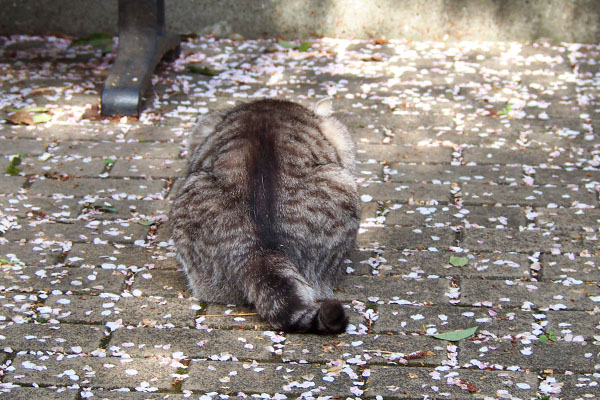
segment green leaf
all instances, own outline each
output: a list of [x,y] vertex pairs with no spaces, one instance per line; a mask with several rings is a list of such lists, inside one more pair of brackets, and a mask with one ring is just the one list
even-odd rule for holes
[[45,113],[49,111],[47,108],[43,107],[37,107],[33,106],[35,107],[29,107],[22,110],[23,111],[37,113]]
[[279,40],[278,43],[281,47],[288,49],[294,49],[299,48],[299,45],[295,43],[287,41],[281,40]]
[[6,169],[5,172],[10,175],[13,176],[17,176],[21,171],[17,166],[21,164],[21,157],[24,157],[24,155],[19,153],[18,155],[12,157],[9,164]]
[[311,48],[311,43],[309,42],[302,42],[298,48],[298,51],[302,52],[306,52],[307,50]]
[[11,264],[11,263],[8,259],[4,258],[0,258],[0,264]]
[[467,257],[463,257],[451,256],[449,261],[452,266],[454,266],[458,267],[466,265],[468,263],[468,259]]
[[38,113],[32,116],[32,119],[35,124],[44,123],[49,121],[52,119],[51,115],[44,113]]
[[512,106],[509,104],[498,113],[500,115],[508,115],[512,109]]
[[457,330],[433,335],[433,337],[438,339],[450,341],[458,341],[469,337],[473,335],[478,328],[478,326],[473,327],[462,330]]
[[220,71],[217,71],[208,67],[203,67],[205,66],[191,64],[187,66],[189,71],[193,73],[196,73],[201,74],[207,76],[215,76],[220,74]]
[[156,222],[154,221],[142,221],[138,222],[140,225],[147,226],[151,226],[156,224]]
[[115,207],[110,205],[93,205],[92,207],[96,210],[107,213],[116,213],[117,211]]
[[94,33],[87,36],[74,40],[71,44],[71,46],[84,45],[90,45],[97,48],[101,48],[104,52],[108,52],[112,51],[113,41],[112,35],[105,33]]
[[548,337],[552,342],[556,342],[557,338],[554,332],[549,330],[548,332],[547,330],[547,335]]
[[115,163],[116,161],[117,160],[108,157],[104,159],[104,164],[105,166],[109,166]]
[[549,340],[548,336],[546,336],[545,334],[539,337],[539,341],[542,343],[548,342]]

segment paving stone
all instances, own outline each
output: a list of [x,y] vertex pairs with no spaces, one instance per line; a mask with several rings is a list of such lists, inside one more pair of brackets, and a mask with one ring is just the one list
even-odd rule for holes
[[392,181],[397,182],[422,182],[438,184],[446,184],[464,182],[471,183],[471,182],[507,184],[515,182],[520,182],[523,176],[523,170],[521,167],[493,166],[481,166],[477,165],[473,166],[460,166],[440,164],[433,165],[429,164],[424,165],[392,164],[389,167],[389,174]]
[[17,387],[19,386],[8,389],[3,389],[0,393],[0,397],[9,398],[13,400],[29,400],[33,398],[41,398],[51,400],[77,400],[79,391],[75,389],[57,388],[27,387]]
[[539,231],[523,231],[503,229],[483,229],[467,229],[463,230],[463,235],[460,241],[460,246],[471,251],[497,251],[504,252],[509,251],[524,252],[547,251],[553,247],[560,247],[561,243],[554,241],[552,237]]
[[94,395],[94,399],[103,400],[181,400],[190,399],[189,394],[178,394],[166,392],[166,393],[131,392],[119,392],[115,390],[111,391],[107,390],[106,391],[98,389],[90,391]]
[[8,326],[0,330],[0,345],[3,348],[10,347],[14,352],[25,351],[50,351],[62,353],[70,353],[74,354],[89,353],[99,348],[104,335],[104,331],[101,327],[82,325],[56,324],[21,324]]
[[546,383],[546,387],[551,388],[558,388],[559,392],[557,394],[566,399],[567,398],[577,400],[594,399],[598,399],[598,387],[600,387],[600,373],[590,374],[574,374],[570,375],[552,374],[547,376],[542,382]]
[[264,332],[236,330],[232,331],[206,329],[208,330],[186,329],[175,328],[169,329],[160,329],[142,327],[129,329],[120,329],[113,333],[110,343],[110,347],[117,346],[122,351],[133,357],[154,357],[158,356],[169,357],[176,352],[182,352],[185,358],[200,359],[211,359],[217,361],[221,361],[229,355],[229,359],[242,360],[274,361],[278,358],[273,347],[276,343]]
[[461,279],[461,305],[467,305],[508,308],[515,307],[557,310],[592,310],[597,306],[597,302],[593,300],[600,294],[600,287],[592,285],[573,285],[567,286],[562,284],[549,282],[525,282],[508,280],[504,281],[494,280]]
[[[148,388],[156,388],[160,390],[171,389],[173,378],[170,376],[176,372],[176,368],[170,366],[172,360],[168,359],[159,360],[155,358],[143,359],[123,359],[116,357],[99,358],[95,357],[86,357],[83,361],[80,357],[70,358],[59,355],[48,356],[18,355],[13,362],[14,370],[5,377],[6,381],[22,384],[70,385],[75,381],[82,386],[92,388],[102,387],[107,389],[126,388],[145,388],[144,381]],[[80,378],[75,380],[75,375]]]
[[[360,261],[356,268],[359,273],[366,274],[399,275],[408,278],[425,278],[431,276],[473,277],[500,278],[528,278],[530,274],[530,263],[527,255],[518,253],[494,253],[490,252],[459,254],[444,251],[440,252],[420,251],[405,251],[385,250],[382,254],[369,257],[365,254],[364,261]],[[467,264],[463,266],[455,266],[449,263],[452,256],[467,258]]]
[[109,293],[96,296],[50,296],[44,305],[51,308],[49,317],[68,323],[104,324],[121,319],[123,324],[133,326],[162,327],[195,327],[195,319],[202,308],[201,304],[193,299],[183,299],[173,298],[165,299],[149,297],[142,297],[138,298],[132,297],[122,298],[114,294]]
[[447,358],[447,352],[445,344],[435,339],[417,336],[386,335],[341,335],[332,338],[327,336],[298,334],[285,334],[286,340],[282,344],[280,357],[284,361],[291,361],[315,363],[321,363],[333,360],[361,357],[368,358],[370,365],[377,364],[391,364],[420,366],[429,365],[441,365]]
[[460,197],[461,196],[465,205],[480,205],[484,204],[493,205],[499,204],[504,205],[538,206],[545,207],[549,204],[555,204],[567,207],[576,204],[590,205],[597,203],[593,193],[588,192],[585,188],[575,187],[571,188],[515,186],[503,185],[494,185],[473,183],[461,185]]
[[123,272],[89,268],[70,268],[59,265],[42,267],[35,266],[31,267],[22,267],[15,265],[4,265],[2,267],[2,275],[0,279],[0,290],[24,292],[45,291],[49,292],[54,290],[87,293],[94,293],[106,291],[119,293],[124,288],[126,276]]
[[429,204],[433,202],[439,202],[446,203],[451,200],[450,185],[419,183],[406,184],[394,183],[390,183],[370,182],[368,183],[363,183],[358,186],[360,196],[366,195],[370,196],[374,201],[385,201],[390,200],[396,202],[418,204]]
[[187,166],[187,162],[182,160],[140,159],[142,160],[118,160],[113,166],[110,171],[110,177],[117,177],[148,178],[150,177],[159,178],[181,177],[185,174]]
[[517,148],[504,148],[500,149],[490,148],[475,147],[468,148],[463,151],[464,162],[468,164],[472,163],[481,164],[495,164],[518,165],[530,165],[534,166],[549,163],[560,164],[575,160],[574,156],[570,158],[569,154],[562,153],[556,156],[551,156],[552,151],[548,151]]
[[12,155],[23,154],[27,156],[33,156],[40,155],[45,152],[48,146],[47,142],[39,140],[31,140],[19,138],[10,140],[6,139],[2,139],[2,145],[0,151],[0,155]]
[[145,270],[152,270],[155,266],[162,270],[167,269],[176,269],[178,266],[174,258],[165,256],[167,253],[159,250],[127,245],[101,245],[83,243],[74,245],[65,258],[65,263],[69,266],[91,265],[105,269],[118,269],[116,270],[128,269],[132,271]]
[[13,292],[14,293],[4,292],[0,294],[0,329],[15,324],[22,324],[32,321],[36,316],[36,311],[38,306],[43,300],[36,294]]
[[395,205],[386,215],[386,224],[409,226],[429,226],[433,227],[446,226],[462,226],[478,228],[509,228],[514,229],[525,225],[525,214],[523,210],[517,207],[470,206],[460,207],[449,205],[438,206],[429,205],[425,206]]
[[103,160],[99,159],[87,159],[68,157],[53,157],[43,162],[37,158],[25,158],[19,167],[25,175],[39,175],[44,176],[50,179],[54,179],[65,180],[71,177],[97,177],[104,172],[105,166]]
[[18,195],[16,196],[10,195],[8,196],[0,196],[0,209],[7,213],[19,217],[43,218],[66,219],[75,218],[78,214],[81,207],[75,199],[28,196],[27,197]]
[[9,194],[15,194],[20,193],[23,187],[27,180],[25,177],[14,176],[0,175],[0,194],[4,195]]
[[586,343],[552,342],[541,343],[537,341],[524,343],[493,339],[488,341],[460,341],[459,346],[459,362],[462,367],[476,367],[482,369],[488,368],[499,369],[516,366],[524,370],[542,371],[546,369],[561,371],[593,371],[600,355],[600,349],[597,345]]
[[[6,260],[19,265],[43,267],[55,265],[62,256],[63,250],[61,246],[55,244],[45,248],[31,243],[15,243],[8,242],[6,243],[0,243],[0,255]],[[4,265],[1,268],[6,268]],[[7,264],[4,262],[1,264]]]
[[600,223],[600,210],[596,209],[583,209],[561,208],[536,208],[535,212],[537,213],[535,223],[542,228],[546,229],[564,231],[568,230],[577,231],[594,232]]
[[191,296],[191,292],[188,286],[186,277],[183,272],[176,270],[171,270],[153,269],[155,270],[141,272],[136,274],[132,288],[132,290],[138,290],[145,295],[149,295],[165,297],[177,297],[183,295],[185,298]]
[[481,308],[443,305],[425,306],[418,306],[395,304],[384,304],[377,307],[379,317],[375,323],[373,331],[379,333],[388,332],[407,333],[415,333],[421,335],[430,335],[479,326],[478,332],[490,332],[497,336],[516,336],[522,333],[531,332],[534,319],[531,314],[517,310],[490,310]]
[[424,162],[447,163],[451,161],[451,156],[452,150],[448,148],[436,147],[406,146],[379,144],[366,144],[368,145],[357,144],[356,155],[357,159],[363,161],[374,159],[381,161],[410,163],[411,162]]
[[579,337],[583,336],[586,340],[595,336],[597,338],[600,334],[600,314],[596,311],[573,311],[569,312],[559,311],[546,311],[545,313],[548,321],[548,325],[544,327],[546,332],[550,330],[554,332],[558,336],[565,338]]
[[393,227],[389,228],[384,227],[380,228],[370,228],[364,232],[359,233],[357,239],[357,243],[359,247],[368,247],[373,243],[378,243],[383,247],[397,249],[420,249],[443,248],[455,245],[456,243],[454,231],[448,227],[444,228],[419,228]]
[[566,280],[570,279],[581,280],[588,282],[596,282],[600,281],[600,257],[575,257],[559,255],[558,256],[544,255],[542,258],[542,275],[544,280]]
[[462,399],[471,398],[526,398],[533,399],[536,395],[536,374],[507,371],[477,371],[462,369],[453,369],[445,371],[435,371],[425,368],[393,367],[372,367],[368,392],[368,396],[381,396],[387,399],[412,399],[421,397]]
[[580,186],[591,184],[596,187],[598,181],[597,177],[600,171],[596,170],[585,170],[573,168],[564,169],[562,168],[536,168],[535,177],[535,183],[541,185],[553,184],[556,185],[567,185],[574,184]]
[[34,222],[21,220],[21,228],[11,230],[5,234],[6,240],[18,241],[26,238],[33,242],[40,241],[72,242],[79,243],[93,242],[97,244],[118,243],[132,243],[137,240],[145,240],[148,231],[148,227],[134,223],[130,223],[126,221],[93,221],[89,222],[81,221],[76,221],[65,223],[55,223],[51,222],[38,224]]
[[432,279],[404,279],[398,276],[380,277],[369,277],[347,276],[339,283],[338,288],[334,293],[334,297],[343,300],[349,301],[354,300],[365,301],[370,297],[378,297],[382,299],[391,300],[398,299],[416,303],[447,303],[449,298],[443,295],[449,291],[449,282],[446,278]]
[[113,156],[121,155],[126,158],[129,157],[141,156],[145,158],[168,159],[176,159],[181,149],[178,144],[155,142],[157,143],[143,142],[111,142],[107,141],[99,142],[85,141],[81,141],[66,141],[61,143],[52,150],[58,155],[76,155],[84,157],[98,157],[103,158],[108,157],[113,158]]
[[288,396],[311,392],[313,396],[352,395],[351,389],[354,381],[359,379],[357,373],[350,367],[322,365],[280,364],[260,363],[224,362],[192,361],[189,368],[189,378],[183,382],[183,390],[189,390],[205,392],[236,393],[240,392],[249,394],[254,393],[280,393]]
[[57,194],[61,194],[65,196],[86,197],[97,197],[104,198],[138,200],[147,198],[161,200],[163,196],[162,192],[165,187],[165,182],[158,180],[142,180],[112,179],[78,178],[75,178],[65,181],[50,179],[38,179],[34,181],[28,193],[33,195],[38,194],[46,196],[51,196]]
[[168,215],[170,205],[167,201],[150,199],[142,200],[124,200],[102,199],[97,199],[89,202],[83,201],[83,209],[82,214],[88,219],[104,220],[105,219],[123,219],[139,221],[146,221],[153,217],[164,216]]

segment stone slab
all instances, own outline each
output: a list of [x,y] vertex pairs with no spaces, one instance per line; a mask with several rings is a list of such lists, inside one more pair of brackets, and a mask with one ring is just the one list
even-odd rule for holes
[[424,368],[390,367],[373,367],[371,371],[371,377],[368,392],[369,396],[380,396],[393,399],[408,399],[421,397],[462,399],[471,398],[500,398],[504,397],[523,398],[535,398],[536,388],[536,374],[532,373],[484,371],[476,371],[463,369],[444,371],[434,371]]
[[254,363],[193,361],[189,368],[189,377],[183,384],[183,390],[189,390],[203,392],[240,393],[280,393],[288,396],[297,395],[310,391],[313,396],[343,395],[350,396],[354,381],[358,379],[356,372],[349,366],[341,367],[323,365]]
[[461,305],[467,305],[509,308],[527,308],[558,310],[593,310],[597,305],[597,297],[600,293],[600,288],[595,285],[564,285],[559,283],[545,282],[526,282],[507,280],[495,280],[461,279],[460,285],[461,289]]
[[497,336],[514,336],[532,331],[532,325],[535,321],[531,314],[517,310],[490,310],[482,308],[442,305],[426,306],[418,306],[391,304],[384,304],[377,307],[379,316],[374,326],[374,332],[393,332],[409,334],[413,333],[421,335],[431,335],[479,326],[478,332],[488,332]]
[[503,369],[516,366],[521,370],[542,371],[546,369],[561,371],[592,371],[597,364],[600,351],[597,345],[585,343],[551,342],[541,343],[537,341],[526,343],[513,342],[504,340],[491,340],[483,342],[475,341],[462,341],[459,345],[459,361],[462,367],[469,367]]
[[88,354],[99,348],[105,335],[103,327],[83,325],[57,324],[33,324],[19,324],[8,326],[1,330],[0,335],[0,345],[4,350],[8,347],[12,350],[11,353],[16,353],[22,351],[48,351],[60,353],[75,354]]
[[172,375],[176,372],[176,368],[170,367],[171,359],[161,360],[155,358],[143,359],[123,359],[116,357],[97,358],[99,357],[70,358],[59,355],[39,355],[18,355],[13,362],[14,370],[5,376],[8,381],[20,384],[70,385],[74,382],[86,387],[93,388],[101,387],[108,389],[128,388],[132,389],[155,388],[161,390],[171,389],[173,380]]

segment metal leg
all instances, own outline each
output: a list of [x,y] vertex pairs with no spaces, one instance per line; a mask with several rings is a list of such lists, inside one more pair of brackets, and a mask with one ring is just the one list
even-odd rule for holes
[[139,115],[141,107],[141,100],[143,93],[148,87],[152,73],[157,65],[166,53],[179,53],[180,36],[165,31],[164,24],[164,0],[119,0],[119,41],[116,59],[105,82],[102,93],[102,115]]

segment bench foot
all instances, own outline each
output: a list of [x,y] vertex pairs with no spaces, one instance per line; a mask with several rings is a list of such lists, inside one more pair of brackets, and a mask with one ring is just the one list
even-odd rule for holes
[[115,61],[104,84],[101,102],[101,113],[106,116],[115,115],[122,115],[137,116],[140,112],[143,92],[148,88],[151,76],[156,66],[164,56],[174,57],[178,56],[180,39],[176,34],[165,32],[164,21],[164,0],[119,0],[119,40],[117,54]]

